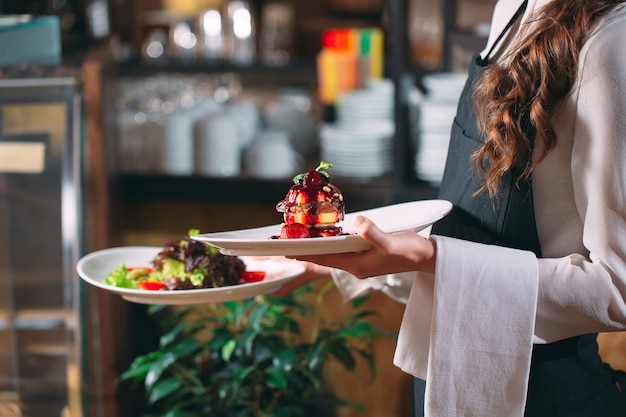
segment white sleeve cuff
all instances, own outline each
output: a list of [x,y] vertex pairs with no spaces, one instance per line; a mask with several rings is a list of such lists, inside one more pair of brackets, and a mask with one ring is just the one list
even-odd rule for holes
[[343,270],[333,269],[331,272],[331,276],[342,297],[344,303],[356,298],[363,296],[373,291],[381,291],[391,298],[402,303],[407,303],[409,292],[415,276],[415,272],[408,272],[404,273],[383,275],[364,279],[359,279]]

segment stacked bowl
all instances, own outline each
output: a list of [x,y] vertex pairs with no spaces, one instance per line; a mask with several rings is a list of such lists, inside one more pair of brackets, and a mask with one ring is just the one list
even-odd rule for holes
[[423,84],[427,91],[426,95],[421,100],[418,113],[414,120],[417,146],[415,160],[415,169],[417,177],[434,184],[439,184],[442,178],[448,149],[451,129],[459,99],[467,77],[465,74],[449,73],[435,73],[424,76]]

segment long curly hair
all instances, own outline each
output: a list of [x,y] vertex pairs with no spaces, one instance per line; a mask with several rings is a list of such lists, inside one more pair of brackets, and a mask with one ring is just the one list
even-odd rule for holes
[[[554,0],[539,10],[532,18],[532,32],[512,50],[505,59],[506,65],[489,64],[477,82],[474,97],[474,104],[479,127],[486,137],[484,145],[470,158],[484,176],[484,184],[476,193],[487,191],[492,198],[497,194],[501,177],[514,168],[528,160],[517,180],[529,179],[534,169],[556,145],[556,136],[550,122],[556,106],[570,91],[576,79],[579,52],[583,45],[594,22],[623,0]],[[534,158],[529,158],[532,151]]]

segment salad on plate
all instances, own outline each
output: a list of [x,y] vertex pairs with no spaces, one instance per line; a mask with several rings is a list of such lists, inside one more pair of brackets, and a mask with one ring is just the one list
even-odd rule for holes
[[150,290],[184,290],[226,287],[241,284],[262,281],[266,275],[264,271],[248,271],[245,264],[239,257],[221,254],[218,249],[190,238],[190,236],[199,234],[199,230],[190,230],[186,236],[179,240],[174,239],[167,242],[162,249],[154,258],[149,265],[131,265],[121,264],[106,277],[103,282],[109,285],[122,288]]

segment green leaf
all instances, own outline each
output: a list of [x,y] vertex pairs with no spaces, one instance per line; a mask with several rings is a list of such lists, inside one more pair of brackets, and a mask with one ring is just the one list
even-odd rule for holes
[[350,371],[354,371],[356,367],[356,362],[350,351],[349,347],[342,342],[338,341],[332,344],[328,349],[331,355],[335,357],[346,369]]
[[287,389],[288,383],[287,379],[284,372],[280,369],[275,367],[270,367],[265,371],[266,377],[267,375],[266,381],[267,385],[273,388],[275,388],[283,392]]
[[368,294],[366,295],[355,299],[351,302],[354,309],[358,309],[359,308],[363,305],[370,299],[371,295],[372,294]]
[[261,333],[260,329],[253,327],[248,327],[240,337],[239,341],[237,344],[237,349],[234,351],[239,355],[243,355],[250,356],[252,353],[252,349],[257,336]]
[[176,378],[168,378],[160,381],[154,385],[150,391],[150,394],[148,399],[149,403],[153,404],[162,399],[166,397],[172,393],[178,390],[182,387],[181,381]]
[[312,386],[314,390],[318,390],[322,387],[322,382],[321,375],[319,375],[315,372],[311,372],[310,370],[305,367],[301,367],[303,368],[298,368],[298,375],[301,375],[307,379]]
[[154,362],[152,364],[145,378],[145,385],[147,390],[150,391],[160,378],[163,372],[176,361],[177,357],[170,352],[166,352],[161,356]]
[[237,343],[235,339],[230,339],[222,346],[221,353],[221,358],[226,362],[230,361],[230,359],[237,345]]
[[272,359],[276,354],[286,347],[286,343],[285,339],[278,336],[279,335],[262,333],[256,337],[253,347],[253,350],[251,354],[256,362],[262,362],[268,359]]
[[361,311],[347,317],[342,320],[345,321],[354,321],[359,319],[363,319],[371,317],[378,317],[380,316],[379,312],[373,311],[367,310],[369,311]]
[[317,168],[316,167],[316,171],[319,171],[323,169],[328,169],[332,168],[332,164],[324,161],[320,161],[320,162]]
[[167,352],[172,354],[176,359],[176,360],[184,358],[190,357],[198,353],[201,348],[201,345],[199,341],[193,338],[186,338],[173,345],[168,348]]
[[352,337],[356,339],[364,337],[371,340],[371,339],[375,338],[376,334],[373,327],[370,322],[364,321],[357,321],[351,323],[348,327],[344,329],[339,333],[340,337]]
[[296,360],[296,356],[294,348],[287,348],[280,351],[274,356],[273,361],[273,365],[277,368],[283,371],[287,372],[291,371]]
[[223,302],[222,305],[224,307],[229,311],[233,313],[235,313],[239,308],[239,302],[235,301],[225,301],[227,302]]
[[197,414],[175,409],[171,410],[169,410],[164,413],[161,417],[197,417]]
[[319,343],[310,347],[308,353],[306,362],[310,370],[314,370],[321,367],[326,359],[325,350],[324,346]]
[[131,365],[131,367],[120,375],[120,380],[144,379],[148,373],[152,364],[151,362],[142,362],[137,360],[141,358],[137,358]]
[[292,180],[294,184],[297,184],[303,181],[306,176],[306,173],[301,173],[294,176]]
[[260,329],[262,321],[265,315],[269,308],[269,304],[263,304],[257,306],[253,308],[250,314],[250,325],[256,329]]
[[241,380],[247,378],[252,372],[258,368],[257,364],[252,364],[254,365],[243,367],[237,367],[233,373],[235,377],[235,379],[237,379]]
[[362,350],[358,350],[357,353],[365,359],[368,364],[369,374],[370,372],[371,378],[371,382],[373,382],[376,377],[375,357],[371,352],[367,352]]
[[304,406],[300,407],[292,406],[281,406],[269,414],[268,417],[305,417],[310,415]]
[[237,302],[237,309],[235,310],[234,321],[235,324],[240,325],[247,313],[255,304],[255,298],[247,299]]
[[184,322],[180,322],[169,331],[161,336],[159,340],[159,344],[161,347],[165,347],[174,341],[178,335],[185,331],[189,326],[189,324]]
[[226,328],[216,329],[213,333],[213,337],[205,344],[205,349],[212,352],[221,352],[223,347],[229,340],[234,338],[234,335]]

